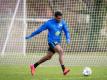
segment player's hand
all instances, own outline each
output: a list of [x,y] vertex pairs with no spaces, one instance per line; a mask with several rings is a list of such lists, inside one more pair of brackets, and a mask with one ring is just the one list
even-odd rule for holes
[[27,39],[28,39],[32,38],[29,36],[24,37]]
[[67,42],[67,48],[70,48],[70,39],[68,39]]
[[70,44],[70,39],[67,39],[67,44]]

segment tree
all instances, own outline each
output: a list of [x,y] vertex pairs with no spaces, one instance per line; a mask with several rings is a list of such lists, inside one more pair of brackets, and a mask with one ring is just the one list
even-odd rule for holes
[[102,27],[103,22],[103,18],[105,17],[107,9],[106,11],[106,9],[107,5],[104,0],[94,0],[94,4],[92,12],[90,14],[91,19],[90,20],[90,31],[89,36],[88,47],[88,51],[96,51],[97,47],[98,47],[97,43],[98,43],[99,34],[100,30]]

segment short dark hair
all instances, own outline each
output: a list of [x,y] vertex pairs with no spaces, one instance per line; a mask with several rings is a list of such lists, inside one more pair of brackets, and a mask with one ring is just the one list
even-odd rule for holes
[[55,17],[64,15],[59,11],[56,11],[54,15]]

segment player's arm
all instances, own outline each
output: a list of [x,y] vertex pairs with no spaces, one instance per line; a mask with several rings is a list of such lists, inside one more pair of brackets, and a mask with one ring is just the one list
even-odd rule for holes
[[63,30],[65,34],[66,38],[66,41],[69,45],[70,41],[70,35],[67,24],[64,22],[63,23]]
[[36,30],[29,35],[25,37],[27,38],[25,39],[29,39],[35,36],[43,31],[47,29],[47,23],[45,23],[42,25]]

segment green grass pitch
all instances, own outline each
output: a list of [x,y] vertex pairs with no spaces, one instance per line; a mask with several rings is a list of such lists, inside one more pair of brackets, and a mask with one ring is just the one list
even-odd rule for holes
[[36,71],[36,75],[35,73],[34,77],[31,76],[29,66],[27,65],[0,65],[0,80],[107,80],[107,66],[94,66],[94,67],[92,66],[91,68],[93,72],[91,76],[84,76],[82,75],[82,71],[84,67],[80,66],[74,66],[68,67],[72,70],[71,71],[68,75],[64,76],[63,77],[62,72],[60,66],[56,67],[51,67],[47,66],[43,67],[42,66],[37,68]]

